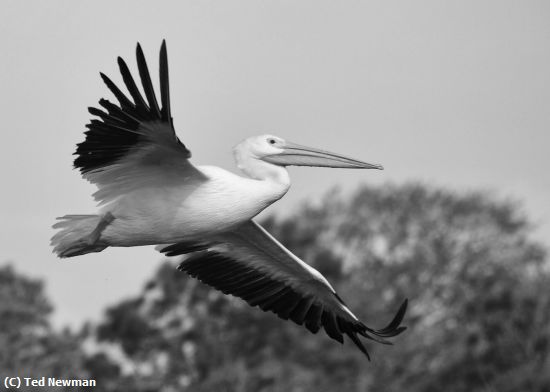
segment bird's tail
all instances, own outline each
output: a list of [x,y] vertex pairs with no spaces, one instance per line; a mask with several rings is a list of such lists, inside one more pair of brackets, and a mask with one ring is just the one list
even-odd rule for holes
[[53,225],[53,229],[60,229],[51,239],[51,244],[54,248],[53,251],[58,257],[63,258],[76,256],[94,252],[99,252],[106,248],[108,245],[98,243],[97,238],[93,238],[94,231],[98,226],[102,218],[98,215],[67,215],[57,218],[58,222]]

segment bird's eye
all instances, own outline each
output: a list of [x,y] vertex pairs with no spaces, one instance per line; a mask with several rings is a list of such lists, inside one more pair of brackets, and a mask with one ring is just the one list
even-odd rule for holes
[[269,140],[268,138],[268,143],[273,144],[277,143],[276,142],[276,140],[271,138]]

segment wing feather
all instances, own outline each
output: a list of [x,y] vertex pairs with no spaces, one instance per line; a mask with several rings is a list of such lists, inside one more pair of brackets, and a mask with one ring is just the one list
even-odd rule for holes
[[157,102],[153,86],[146,61],[141,47],[138,42],[136,49],[136,55],[138,67],[139,72],[142,83],[143,88],[149,104],[151,110],[156,118],[160,118],[161,116],[160,110]]
[[100,72],[100,75],[105,84],[117,99],[122,108],[132,108],[135,106],[134,105],[126,96],[111,80],[111,79],[104,74]]
[[117,60],[118,62],[119,68],[125,84],[129,92],[133,99],[135,108],[142,117],[148,119],[154,119],[154,113],[150,111],[141,94],[131,74],[129,69],[124,60],[119,56]]
[[323,304],[315,304],[311,306],[306,316],[305,327],[313,333],[317,333],[322,325]]
[[323,276],[317,271],[299,259],[280,244],[255,222],[249,221],[232,232],[218,235],[208,245],[204,242],[196,245],[188,242],[159,247],[160,251],[169,255],[192,254],[181,262],[179,269],[226,294],[231,294],[243,299],[252,306],[259,306],[262,310],[273,312],[283,319],[289,319],[315,333],[323,327],[329,337],[343,344],[345,334],[368,358],[368,352],[357,335],[380,343],[389,344],[385,338],[396,336],[404,330],[400,325],[405,313],[407,302],[405,301],[393,319],[385,328],[378,330],[366,326],[353,315]]
[[272,310],[275,313],[281,318],[285,320],[289,320],[290,314],[293,310],[300,302],[302,298],[298,293],[293,290],[291,290],[281,298],[277,303],[273,305]]
[[118,64],[123,81],[129,93],[129,98],[106,74],[100,73],[102,79],[118,101],[118,105],[101,98],[99,104],[103,109],[91,107],[87,110],[98,119],[93,119],[86,125],[85,140],[76,147],[74,166],[79,169],[83,177],[98,186],[99,190],[94,195],[96,199],[105,203],[138,188],[176,185],[193,180],[204,181],[204,177],[188,160],[192,154],[176,136],[170,112],[168,65],[166,44],[163,40],[160,52],[160,88],[162,108],[159,108],[144,55],[140,45],[136,46],[136,56],[139,74],[145,98],[142,94],[125,61],[119,57]]
[[162,108],[161,112],[163,121],[168,122],[172,125],[171,111],[170,108],[169,85],[169,80],[168,65],[166,43],[164,39],[161,46],[159,66],[160,80],[160,86],[161,96]]
[[307,296],[302,298],[298,304],[290,313],[289,318],[297,324],[302,325],[310,308],[313,303],[313,296]]

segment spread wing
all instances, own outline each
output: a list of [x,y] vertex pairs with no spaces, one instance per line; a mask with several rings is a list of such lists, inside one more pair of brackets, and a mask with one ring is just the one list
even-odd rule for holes
[[142,86],[146,100],[141,94],[124,60],[119,57],[118,62],[124,83],[132,99],[128,98],[105,74],[100,74],[103,80],[118,101],[117,105],[105,99],[99,101],[100,108],[89,107],[89,113],[99,118],[93,119],[87,126],[85,142],[78,144],[74,166],[79,169],[83,177],[98,186],[99,190],[93,196],[101,202],[108,202],[134,189],[142,187],[158,187],[201,178],[202,174],[187,161],[191,154],[187,147],[177,138],[173,125],[170,108],[167,50],[164,40],[160,52],[160,61],[159,66],[161,107],[158,103],[143,52],[138,43],[136,50],[137,63]]
[[245,300],[252,306],[258,306],[265,311],[272,311],[285,320],[289,319],[316,334],[322,326],[329,337],[343,343],[344,335],[348,336],[368,358],[368,353],[359,336],[385,344],[391,344],[386,339],[400,334],[405,328],[400,325],[406,310],[407,300],[403,303],[392,321],[384,328],[377,330],[366,326],[349,310],[326,279],[316,270],[302,261],[285,248],[257,223],[249,221],[232,232],[216,236],[212,240],[203,242],[182,242],[167,246],[160,246],[159,250],[169,256],[193,253],[180,264],[179,269],[226,294],[232,294]]

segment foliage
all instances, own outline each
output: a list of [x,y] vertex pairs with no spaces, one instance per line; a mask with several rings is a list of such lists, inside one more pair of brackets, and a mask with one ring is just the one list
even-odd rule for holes
[[321,334],[316,336],[291,323],[249,307],[238,299],[225,296],[178,272],[171,263],[164,263],[138,297],[114,306],[108,310],[105,321],[97,328],[97,339],[121,348],[127,368],[123,390],[150,391],[175,391],[187,387],[194,391],[333,391],[339,389],[362,391],[477,391],[550,391],[550,311],[549,279],[543,248],[529,239],[530,225],[515,204],[478,193],[459,195],[418,185],[378,187],[364,187],[348,199],[332,192],[317,206],[304,206],[295,216],[282,220],[271,219],[263,224],[284,244],[327,276],[353,311],[368,324],[378,327],[386,323],[404,297],[409,297],[411,306],[405,322],[410,329],[397,339],[394,347],[369,345],[375,359],[369,364],[349,341],[343,347]]
[[85,378],[89,375],[84,369],[84,354],[80,347],[80,338],[66,330],[58,332],[52,330],[48,317],[52,308],[44,294],[42,282],[24,277],[18,274],[9,266],[5,266],[0,269],[0,379],[4,380],[5,376],[39,378],[44,376],[62,378]]
[[[392,317],[400,302],[407,296],[411,304],[404,322],[410,328],[395,340],[395,347],[368,344],[374,361],[368,362],[350,341],[341,346],[321,333],[313,335],[304,328],[249,306],[237,298],[224,295],[175,270],[176,260],[164,262],[138,295],[108,308],[101,324],[86,327],[80,335],[52,330],[48,320],[51,309],[40,282],[18,275],[9,267],[0,268],[0,375],[24,373],[29,376],[53,376],[71,378],[96,378],[99,391],[254,391],[280,392],[319,391],[482,391],[550,391],[550,273],[544,249],[529,238],[531,226],[517,205],[482,193],[460,194],[411,184],[402,186],[364,187],[347,197],[332,191],[317,205],[304,205],[297,213],[285,219],[269,219],[263,225],[294,252],[325,275],[353,311],[370,326],[381,327]],[[84,335],[96,342],[94,355],[84,350]]]

